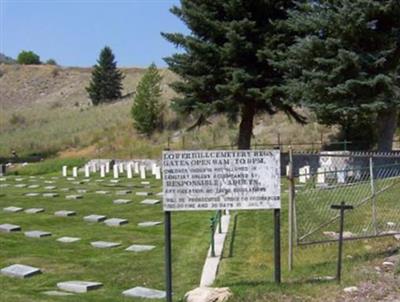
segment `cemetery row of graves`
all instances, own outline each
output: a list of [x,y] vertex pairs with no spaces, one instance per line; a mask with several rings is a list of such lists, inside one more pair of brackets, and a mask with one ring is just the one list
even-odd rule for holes
[[[81,168],[64,166],[60,171],[43,175],[18,176],[8,175],[0,178],[0,244],[0,284],[1,297],[5,301],[56,301],[73,295],[72,300],[77,302],[82,296],[83,301],[150,301],[164,298],[164,267],[163,216],[161,207],[162,191],[160,180],[160,167],[155,164],[140,165],[134,163],[114,164],[89,164]],[[174,237],[174,253],[177,260],[174,265],[175,273],[181,281],[174,289],[177,295],[183,295],[184,291],[197,285],[208,246],[208,215],[177,216],[172,226],[180,230]]]

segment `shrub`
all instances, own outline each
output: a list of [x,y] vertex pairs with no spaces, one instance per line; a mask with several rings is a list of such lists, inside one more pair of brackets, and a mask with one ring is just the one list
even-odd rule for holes
[[20,64],[25,65],[31,65],[29,64],[36,65],[41,64],[40,59],[40,57],[32,51],[23,51],[21,52],[20,52],[17,58],[17,62]]
[[58,65],[56,61],[53,59],[48,59],[45,63],[45,64],[50,65]]

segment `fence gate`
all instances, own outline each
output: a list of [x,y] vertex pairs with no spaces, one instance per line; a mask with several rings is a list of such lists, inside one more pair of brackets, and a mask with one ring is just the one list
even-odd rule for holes
[[[322,152],[317,154],[301,153],[291,153],[288,168],[290,200],[289,213],[290,234],[289,243],[304,245],[336,241],[338,237],[337,228],[339,216],[337,211],[331,209],[331,205],[339,204],[343,201],[354,206],[354,210],[347,212],[346,216],[344,238],[348,240],[382,236],[400,233],[400,153],[356,153],[342,151],[338,152]],[[291,267],[291,258],[288,263]],[[289,251],[290,256],[293,251]]]

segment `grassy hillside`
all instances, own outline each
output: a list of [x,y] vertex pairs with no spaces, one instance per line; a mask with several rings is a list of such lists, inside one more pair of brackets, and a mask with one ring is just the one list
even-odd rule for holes
[[[150,138],[142,137],[133,129],[130,112],[136,87],[145,70],[136,68],[121,68],[125,75],[123,93],[126,97],[115,103],[96,107],[92,106],[85,89],[90,80],[91,68],[64,68],[48,65],[34,66],[8,65],[2,64],[0,68],[0,137],[0,156],[8,156],[13,149],[21,156],[35,153],[66,156],[154,157],[159,155],[161,150],[170,142],[171,147],[180,148],[195,148],[219,145],[231,145],[236,139],[236,125],[230,125],[224,118],[216,117],[211,119],[212,125],[184,134],[184,129],[194,120],[183,121],[169,109],[169,103],[175,94],[168,84],[177,79],[176,75],[165,69],[160,70],[163,77],[162,88],[162,100],[165,105],[164,114],[164,130]],[[321,131],[327,138],[334,130],[324,128],[313,122],[303,128],[290,120],[284,115],[278,115],[273,118],[259,116],[256,121],[254,142],[259,144],[267,142],[276,144],[278,130],[283,142],[319,141]]]

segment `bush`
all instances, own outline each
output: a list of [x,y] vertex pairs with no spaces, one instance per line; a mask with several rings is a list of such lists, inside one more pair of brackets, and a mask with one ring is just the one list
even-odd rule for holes
[[48,59],[45,63],[45,64],[50,65],[58,65],[56,61],[53,59]]
[[36,65],[41,64],[40,59],[40,57],[32,51],[23,51],[21,52],[20,52],[17,58],[17,62],[20,64],[25,65]]
[[25,117],[19,114],[15,113],[13,113],[9,121],[11,125],[13,125],[24,126],[26,123],[27,122]]

